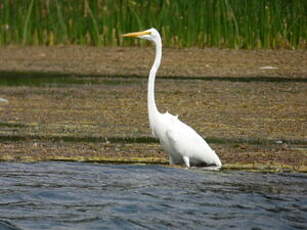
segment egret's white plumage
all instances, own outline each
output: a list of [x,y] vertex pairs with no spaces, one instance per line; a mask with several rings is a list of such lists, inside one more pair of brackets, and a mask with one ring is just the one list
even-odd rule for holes
[[168,113],[162,113],[159,112],[156,105],[154,91],[156,73],[160,65],[162,54],[162,44],[159,32],[156,29],[152,28],[146,31],[124,34],[123,37],[137,37],[143,39],[149,40],[153,42],[156,50],[154,63],[150,71],[148,82],[148,107],[149,121],[153,136],[159,139],[162,147],[169,155],[170,164],[180,164],[184,163],[188,168],[191,166],[206,165],[208,169],[220,169],[222,165],[220,160],[216,153],[215,153],[201,136],[193,129],[178,119],[179,118]]
[[8,100],[3,98],[0,98],[0,102],[8,103]]

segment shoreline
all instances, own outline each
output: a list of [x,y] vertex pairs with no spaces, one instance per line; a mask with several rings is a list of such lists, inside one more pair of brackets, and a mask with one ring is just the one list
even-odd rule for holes
[[[55,47],[11,47],[0,47],[1,56],[0,63],[0,97],[7,99],[8,103],[0,102],[0,161],[28,162],[39,161],[64,160],[115,163],[167,164],[167,156],[150,136],[146,112],[146,94],[147,74],[151,64],[153,52],[152,48],[103,48],[71,46]],[[263,50],[181,49],[166,49],[157,80],[157,103],[162,112],[168,110],[193,127],[204,137],[209,136],[208,141],[219,154],[225,169],[267,171],[273,172],[288,171],[307,172],[306,153],[307,102],[303,99],[307,97],[307,50]],[[139,138],[139,142],[113,141],[117,138],[121,140]],[[71,137],[77,141],[69,141],[66,137]],[[22,82],[22,78],[29,80]]]

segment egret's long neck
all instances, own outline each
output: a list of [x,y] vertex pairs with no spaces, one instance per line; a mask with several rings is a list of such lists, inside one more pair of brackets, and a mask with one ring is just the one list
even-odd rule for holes
[[154,91],[155,87],[155,80],[157,71],[160,65],[162,53],[162,48],[161,39],[160,41],[154,42],[155,46],[155,58],[154,62],[150,71],[148,82],[148,93],[147,91],[148,106],[149,120],[152,128],[152,123],[159,113],[155,101],[155,95]]

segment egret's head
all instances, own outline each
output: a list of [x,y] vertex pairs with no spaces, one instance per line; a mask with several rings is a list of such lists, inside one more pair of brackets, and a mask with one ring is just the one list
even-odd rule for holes
[[148,40],[153,41],[155,41],[160,38],[159,32],[156,29],[152,28],[151,29],[145,30],[145,31],[129,33],[121,35],[123,36],[121,37],[135,37]]

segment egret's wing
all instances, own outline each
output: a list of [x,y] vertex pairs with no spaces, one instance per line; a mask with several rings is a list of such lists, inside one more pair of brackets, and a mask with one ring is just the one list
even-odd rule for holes
[[207,164],[211,164],[219,161],[215,153],[201,136],[193,129],[179,120],[167,129],[166,136],[173,150],[177,155],[182,157],[185,156],[191,158],[192,162],[197,163],[203,162]]
[[166,135],[170,143],[173,147],[175,151],[181,155],[188,155],[192,154],[196,152],[202,151],[203,146],[205,142],[204,141],[200,135],[198,134],[190,127],[179,120],[178,119],[175,123],[174,121],[172,126],[167,129]]

